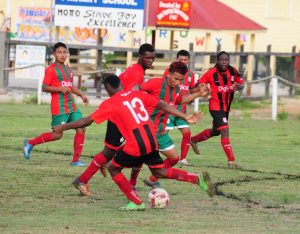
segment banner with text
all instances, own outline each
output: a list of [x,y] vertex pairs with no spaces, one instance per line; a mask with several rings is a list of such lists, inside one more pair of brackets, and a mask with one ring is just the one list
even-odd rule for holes
[[144,0],[55,0],[55,13],[54,22],[56,26],[82,27],[95,28],[115,28],[133,30],[138,30],[143,28],[144,14]]
[[190,26],[190,18],[191,4],[189,1],[159,0],[158,5],[156,23],[157,26],[165,27],[184,28],[189,28]]

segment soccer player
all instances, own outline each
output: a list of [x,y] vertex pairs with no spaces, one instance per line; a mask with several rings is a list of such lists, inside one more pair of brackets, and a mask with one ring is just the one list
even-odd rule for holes
[[128,91],[138,84],[140,84],[145,81],[144,80],[145,72],[146,70],[151,68],[153,63],[155,59],[155,52],[154,48],[151,44],[145,43],[140,46],[139,51],[138,61],[127,68],[119,77],[121,81],[123,88],[123,90]]
[[[153,78],[148,81],[138,85],[138,89],[146,92],[153,95],[162,100],[170,104],[175,106],[182,103],[188,103],[198,97],[202,97],[208,95],[208,90],[205,85],[198,86],[199,90],[191,94],[187,95],[182,95],[179,85],[184,81],[186,74],[188,70],[187,66],[183,62],[177,61],[179,62],[173,62],[169,67],[169,71],[166,77],[162,78]],[[154,128],[159,147],[159,151],[166,156],[167,159],[164,162],[166,168],[172,167],[178,162],[180,158],[173,142],[165,130],[168,118],[168,114],[161,110],[157,108],[147,108],[151,119],[154,125]],[[149,179],[144,180],[145,184],[152,187],[160,187],[158,180],[155,176],[150,176]]]
[[209,100],[209,110],[211,115],[213,119],[213,125],[211,129],[206,129],[200,133],[192,137],[190,142],[193,150],[196,154],[200,154],[200,151],[197,145],[197,142],[201,142],[215,136],[221,135],[221,144],[226,155],[228,160],[228,167],[233,168],[240,168],[240,164],[236,163],[229,137],[229,128],[228,121],[230,106],[234,96],[234,92],[243,88],[244,81],[243,80],[238,72],[234,67],[230,66],[230,57],[228,53],[224,51],[222,51],[217,54],[217,62],[214,68],[210,69],[198,80],[197,84],[209,84],[211,91],[211,97]]
[[[83,103],[88,104],[88,98],[83,93],[73,86],[73,76],[69,66],[65,65],[68,55],[68,50],[66,45],[60,41],[54,45],[53,52],[55,62],[48,67],[45,72],[42,89],[44,92],[51,93],[51,109],[52,119],[51,126],[53,127],[61,124],[75,121],[83,117],[80,111],[76,106],[72,93],[82,98]],[[63,133],[47,132],[35,138],[24,140],[23,154],[26,159],[30,159],[30,153],[35,145],[58,140],[63,136]],[[73,158],[70,164],[72,166],[85,166],[85,163],[79,160],[83,148],[85,135],[85,128],[77,128],[74,140],[74,153]]]
[[[166,126],[166,130],[171,130],[175,128],[179,129],[182,135],[181,148],[181,152],[179,164],[181,166],[185,165],[189,165],[188,161],[186,159],[189,149],[190,145],[191,131],[189,126],[187,122],[181,118],[170,115],[169,116],[168,121]],[[188,68],[188,72],[186,73],[184,81],[179,85],[180,89],[180,92],[184,95],[188,94],[193,89],[195,85],[195,76],[194,72],[189,69]],[[188,67],[189,63],[190,55],[188,51],[184,50],[181,50],[177,52],[176,61],[180,61],[186,65]],[[185,103],[184,103],[177,105],[177,109],[183,112],[183,113],[187,113],[187,107]],[[168,72],[169,68],[164,72],[163,77],[166,77],[169,71]]]
[[108,163],[108,169],[113,180],[129,200],[129,204],[119,209],[126,211],[137,211],[145,209],[145,205],[139,195],[134,191],[129,182],[121,171],[126,167],[137,167],[144,163],[147,164],[152,173],[156,176],[162,178],[173,179],[199,185],[201,189],[208,193],[209,196],[213,196],[215,191],[214,186],[211,181],[207,172],[203,172],[198,175],[178,169],[170,168],[166,169],[162,167],[164,164],[158,153],[158,147],[154,132],[153,126],[146,108],[150,107],[154,108],[158,108],[183,118],[191,124],[197,122],[200,117],[199,113],[188,116],[162,101],[153,96],[140,91],[122,91],[122,87],[120,83],[120,79],[114,75],[110,75],[104,81],[104,85],[110,97],[110,98],[103,102],[96,111],[89,116],[75,122],[53,127],[54,131],[58,133],[70,129],[88,126],[94,122],[98,124],[106,120],[114,122],[126,140],[126,142],[121,150],[117,152],[113,159]]
[[[102,174],[106,177],[106,170],[105,168],[108,161],[110,161],[115,154],[122,146],[124,139],[115,124],[110,121],[107,121],[107,127],[105,139],[105,145],[103,150],[95,156],[93,160],[83,173],[73,182],[74,186],[79,190],[82,195],[87,196],[91,195],[89,187],[88,182],[96,172],[100,169]],[[134,64],[129,67],[120,75],[120,79],[122,83],[123,90],[127,91],[132,89],[136,85],[143,82],[145,73],[147,69],[151,68],[155,58],[155,49],[151,44],[145,43],[140,46],[138,54],[138,61]],[[136,184],[136,179],[132,175],[131,183],[134,187]],[[135,170],[139,170],[138,168]]]

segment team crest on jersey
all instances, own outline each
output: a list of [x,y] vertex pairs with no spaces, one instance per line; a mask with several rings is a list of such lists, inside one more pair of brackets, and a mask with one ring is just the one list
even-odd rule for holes
[[192,77],[189,76],[188,79],[189,84],[190,83],[192,78]]
[[72,87],[72,82],[68,81],[62,81],[62,87]]

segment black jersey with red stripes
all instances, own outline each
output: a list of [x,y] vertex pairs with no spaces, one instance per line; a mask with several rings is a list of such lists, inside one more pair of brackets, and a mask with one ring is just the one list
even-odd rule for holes
[[217,111],[224,111],[226,112],[230,110],[230,106],[234,96],[234,83],[242,85],[244,82],[240,75],[238,71],[232,67],[230,67],[225,71],[220,71],[217,67],[213,67],[215,68],[210,69],[199,79],[197,83],[202,83],[210,85],[211,97],[209,103],[209,109]]

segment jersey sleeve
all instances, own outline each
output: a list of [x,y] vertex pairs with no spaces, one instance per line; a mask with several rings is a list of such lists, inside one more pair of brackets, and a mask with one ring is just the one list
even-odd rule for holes
[[114,106],[108,101],[110,100],[107,100],[100,104],[99,108],[90,115],[90,118],[97,124],[99,124],[104,121],[108,119],[112,116],[113,110],[112,106]]
[[135,69],[131,68],[129,68],[123,72],[120,76],[120,80],[121,80],[123,88],[125,91],[129,91],[135,86],[143,82],[144,76],[143,74],[139,74],[141,73],[133,70]]
[[50,67],[46,68],[43,81],[43,85],[46,85],[51,86],[54,74],[54,70],[51,65]]
[[162,77],[166,77],[169,72],[169,71],[168,67],[164,72]]
[[157,81],[161,78],[153,78],[145,82],[140,84],[139,86],[140,90],[150,93],[151,93],[151,91],[155,89],[157,86],[159,81]]
[[199,84],[204,84],[209,83],[210,71],[210,70],[206,72],[202,75],[202,77],[196,82]]
[[242,85],[243,83],[244,85],[244,81],[239,73],[237,73],[234,77],[234,82]]
[[195,73],[191,71],[191,80],[189,86],[190,89],[193,89],[195,86]]
[[152,95],[148,94],[144,92],[140,92],[139,90],[139,94],[142,98],[143,102],[147,107],[151,107],[155,108],[160,100],[161,99],[159,99],[156,97]]

